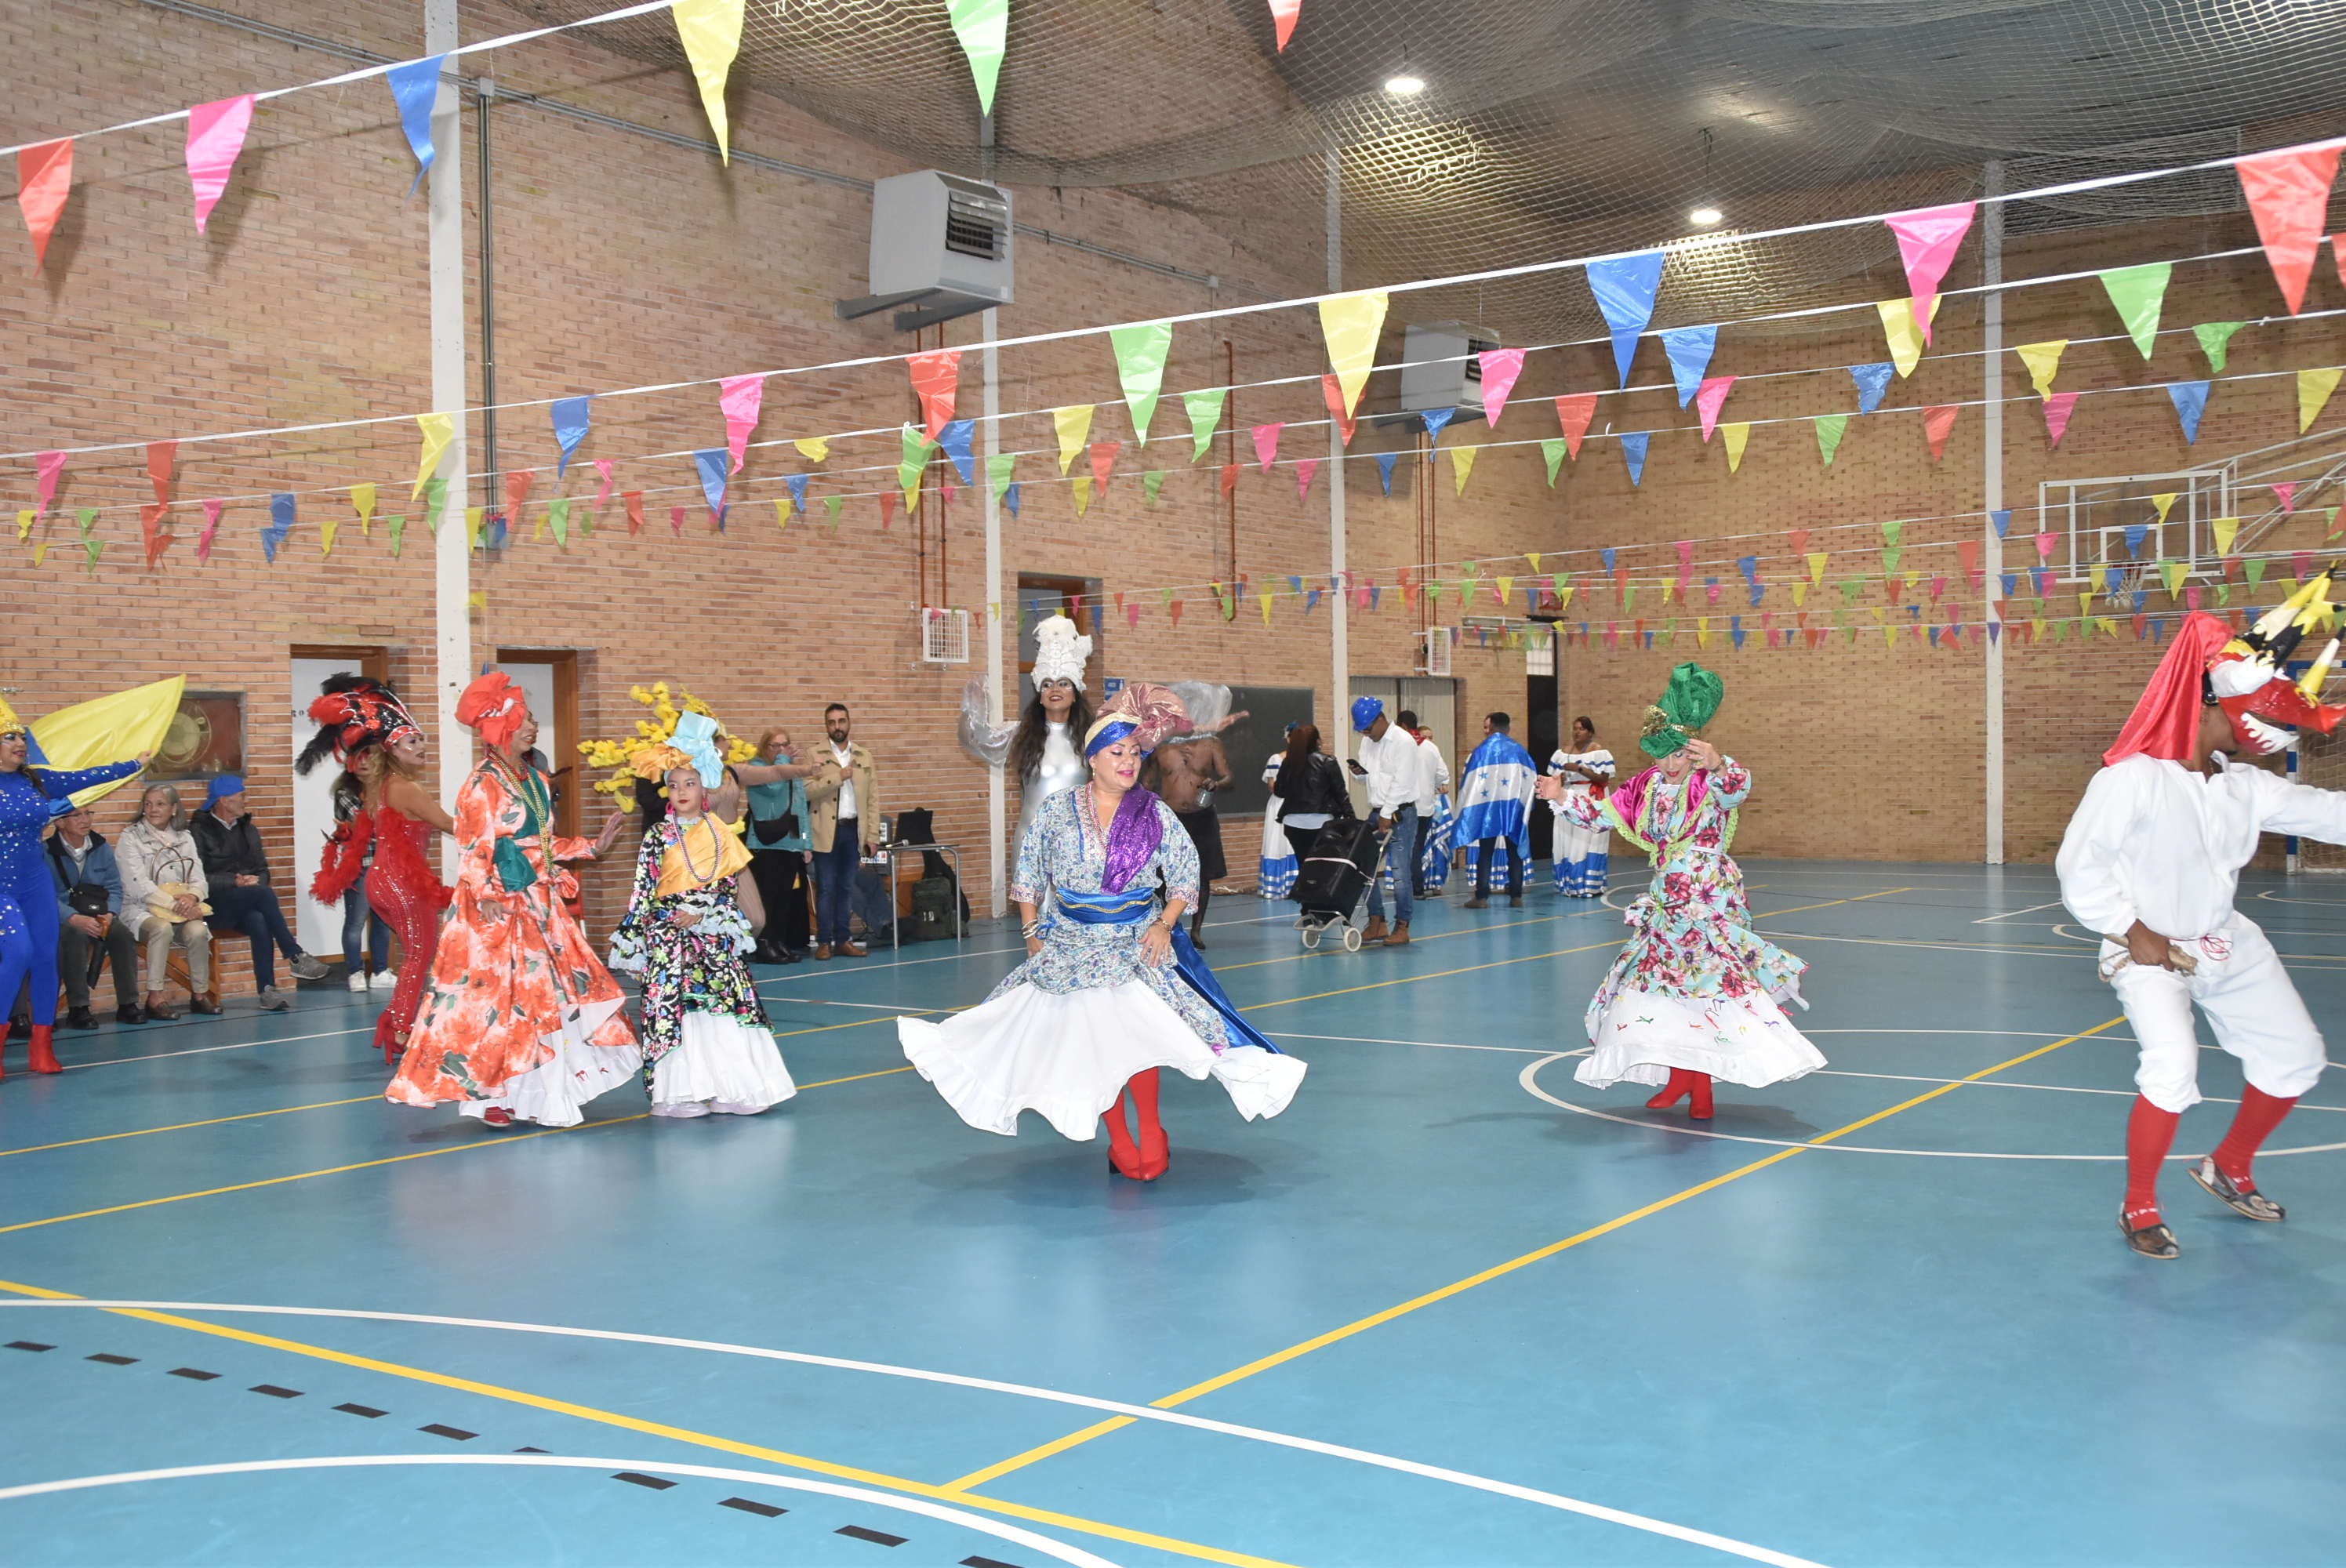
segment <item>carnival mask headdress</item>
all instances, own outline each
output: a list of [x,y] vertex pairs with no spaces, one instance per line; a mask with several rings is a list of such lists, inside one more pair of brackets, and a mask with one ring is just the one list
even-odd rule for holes
[[631,687],[629,697],[650,710],[651,718],[637,720],[635,736],[617,740],[588,740],[579,746],[591,767],[610,770],[593,789],[631,808],[638,804],[638,781],[649,781],[664,795],[666,776],[673,768],[692,768],[709,789],[722,784],[726,764],[752,761],[758,754],[754,744],[723,732],[711,708],[688,692],[659,681],[649,687]]
[[1145,757],[1168,738],[1190,729],[1190,718],[1178,697],[1166,686],[1133,682],[1117,693],[1086,732],[1083,749],[1086,759],[1128,737],[1136,738]]
[[1674,667],[1663,695],[1646,710],[1639,738],[1640,748],[1658,761],[1684,748],[1714,717],[1723,699],[1723,679],[1717,674],[1691,661]]
[[2195,760],[2199,714],[2207,705],[2222,707],[2242,751],[2265,756],[2290,748],[2303,728],[2330,734],[2346,716],[2346,706],[2324,705],[2320,697],[2341,645],[2334,636],[2304,677],[2292,682],[2281,670],[2308,631],[2335,620],[2336,606],[2329,599],[2333,567],[2302,585],[2286,602],[2263,615],[2247,632],[2234,636],[2226,623],[2203,611],[2188,614],[2116,740],[2103,759],[2109,765],[2137,753],[2186,763]]
[[1090,637],[1079,635],[1076,623],[1064,615],[1052,615],[1035,626],[1035,654],[1030,677],[1037,687],[1050,680],[1067,680],[1079,690],[1084,689],[1084,672],[1095,645]]
[[296,772],[305,775],[328,755],[345,764],[357,753],[371,746],[388,745],[405,733],[421,733],[421,728],[390,685],[362,675],[341,673],[326,678],[321,696],[310,704],[307,716],[321,728],[295,761]]

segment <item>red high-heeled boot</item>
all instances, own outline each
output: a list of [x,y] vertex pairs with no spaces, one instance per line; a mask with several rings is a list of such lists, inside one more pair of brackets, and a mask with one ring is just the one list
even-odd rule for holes
[[1135,1075],[1127,1084],[1137,1115],[1139,1153],[1139,1180],[1155,1181],[1169,1167],[1169,1143],[1158,1119],[1158,1069],[1151,1068]]
[[1110,1145],[1108,1162],[1112,1171],[1129,1179],[1140,1179],[1141,1165],[1140,1153],[1132,1137],[1127,1120],[1124,1100],[1121,1094],[1117,1102],[1101,1118],[1108,1133]]
[[31,1028],[29,1064],[31,1071],[37,1074],[59,1074],[64,1070],[54,1053],[52,1040],[53,1025],[34,1024]]
[[1707,1074],[1694,1073],[1688,1108],[1690,1119],[1700,1120],[1711,1119],[1714,1112],[1712,1077]]
[[1697,1082],[1702,1075],[1687,1069],[1673,1067],[1669,1069],[1668,1081],[1663,1088],[1646,1102],[1647,1108],[1667,1108],[1693,1092]]

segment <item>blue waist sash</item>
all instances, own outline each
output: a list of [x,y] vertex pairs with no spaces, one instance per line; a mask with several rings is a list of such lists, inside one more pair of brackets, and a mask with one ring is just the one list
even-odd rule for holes
[[[1275,1054],[1279,1048],[1244,1019],[1210,971],[1183,925],[1177,923],[1170,932],[1176,974],[1226,1022],[1229,1045],[1257,1045]],[[1117,893],[1090,893],[1054,888],[1058,915],[1073,923],[1087,925],[1138,925],[1149,921],[1157,903],[1154,887]]]
[[1091,893],[1072,891],[1064,888],[1054,888],[1059,914],[1074,923],[1091,925],[1127,925],[1145,923],[1150,917],[1155,902],[1154,886],[1129,890],[1117,893]]

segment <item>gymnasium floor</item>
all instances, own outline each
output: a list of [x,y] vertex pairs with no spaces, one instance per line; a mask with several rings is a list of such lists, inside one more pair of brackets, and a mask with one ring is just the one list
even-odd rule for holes
[[[2279,1227],[2237,1220],[2172,1169],[2165,1195],[2185,1256],[2170,1265],[2134,1258],[2113,1225],[2132,1054],[2124,1023],[2057,906],[2049,870],[1748,861],[1760,927],[1810,961],[1811,1026],[1831,1069],[1764,1092],[1725,1088],[1709,1129],[1573,1082],[1582,1007],[1621,935],[1617,913],[1534,891],[1522,911],[1424,904],[1408,950],[1304,955],[1275,905],[1222,898],[1209,952],[1236,999],[1312,1069],[1287,1115],[1243,1125],[1214,1086],[1168,1080],[1169,1176],[1142,1189],[1038,1124],[1013,1141],[966,1129],[901,1062],[890,1015],[974,1003],[1012,962],[1005,937],[760,973],[801,1096],[759,1120],[650,1123],[632,1092],[607,1095],[582,1130],[515,1135],[382,1103],[366,999],[314,991],[291,1013],[66,1037],[66,1075],[0,1086],[0,1551],[11,1563],[340,1563],[1282,1564],[2278,1564],[2336,1563],[2346,1406],[2346,1081],[2318,1086],[2258,1167],[2291,1217]],[[2320,1018],[2345,1002],[2346,884],[2260,876],[2243,887]],[[2212,1051],[2178,1157],[2213,1144],[2240,1076]],[[1617,858],[1615,904],[1642,880]]]

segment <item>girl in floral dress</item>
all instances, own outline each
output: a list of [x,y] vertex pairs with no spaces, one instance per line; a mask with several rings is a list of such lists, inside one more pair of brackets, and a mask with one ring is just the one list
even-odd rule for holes
[[651,1066],[652,1115],[669,1117],[758,1114],[796,1093],[768,1023],[745,958],[755,945],[750,921],[735,898],[740,874],[750,863],[740,838],[707,811],[707,786],[695,766],[678,765],[665,772],[668,813],[644,835],[630,905],[611,939],[611,967],[642,980],[641,1033],[645,1058]]
[[611,847],[626,814],[614,811],[597,841],[555,836],[550,780],[525,759],[538,731],[522,692],[503,672],[492,671],[467,686],[457,705],[456,719],[477,731],[487,748],[484,759],[459,791],[454,820],[462,855],[452,909],[434,956],[430,991],[386,1098],[417,1107],[457,1100],[463,1114],[501,1127],[521,1119],[556,1127],[578,1125],[585,1103],[636,1076],[643,1058],[623,1011],[626,995],[597,959],[567,906],[578,885],[561,862],[592,858]]
[[1779,1003],[1788,1000],[1805,1007],[1798,989],[1805,963],[1753,932],[1739,869],[1729,854],[1739,807],[1752,788],[1749,773],[1696,734],[1717,711],[1724,687],[1718,675],[1690,662],[1676,667],[1663,697],[1648,710],[1639,747],[1658,761],[1604,797],[1570,789],[1554,774],[1538,781],[1538,790],[1560,818],[1576,827],[1616,832],[1647,853],[1656,871],[1652,884],[1626,911],[1633,933],[1589,1003],[1585,1022],[1593,1049],[1576,1072],[1578,1081],[1601,1089],[1619,1081],[1663,1085],[1647,1105],[1660,1109],[1686,1097],[1695,1120],[1713,1115],[1712,1078],[1757,1088],[1824,1066],[1825,1058],[1794,1026]]

